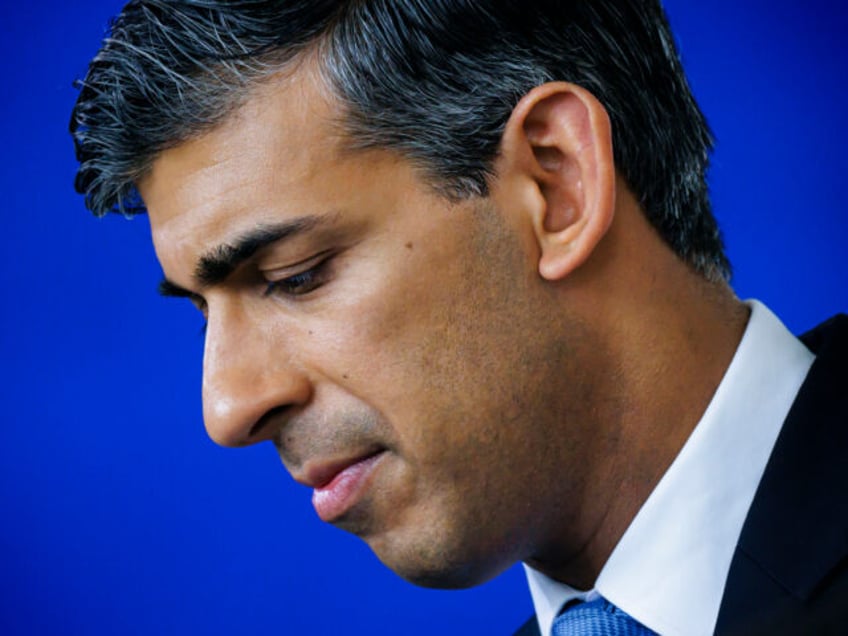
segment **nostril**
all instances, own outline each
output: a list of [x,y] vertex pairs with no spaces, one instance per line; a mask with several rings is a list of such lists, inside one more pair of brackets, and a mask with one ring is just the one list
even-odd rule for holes
[[252,438],[260,433],[264,429],[273,423],[277,422],[285,418],[286,414],[292,410],[292,405],[280,405],[269,410],[260,418],[254,423],[249,432],[248,438]]

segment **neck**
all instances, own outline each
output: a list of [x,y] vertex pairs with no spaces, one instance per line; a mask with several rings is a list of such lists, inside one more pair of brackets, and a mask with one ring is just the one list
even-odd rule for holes
[[[571,538],[568,546],[554,539],[526,562],[550,577],[580,589],[591,589],[615,546],[699,422],[732,359],[746,326],[749,312],[725,283],[708,282],[673,255],[659,240],[640,213],[614,225],[596,265],[604,283],[598,286],[598,270],[587,274],[593,282],[593,294],[601,287],[607,287],[588,302],[605,350],[612,352],[606,371],[610,410],[598,414],[598,456],[590,459],[591,470],[582,501],[579,536],[572,527],[558,535]],[[582,537],[578,546],[574,544],[575,535]]]

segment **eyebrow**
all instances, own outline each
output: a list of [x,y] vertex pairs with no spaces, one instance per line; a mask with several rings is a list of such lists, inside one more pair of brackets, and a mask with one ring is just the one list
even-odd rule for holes
[[[299,217],[280,224],[263,224],[237,237],[231,242],[216,246],[200,258],[193,273],[195,283],[200,289],[222,283],[242,264],[260,250],[269,245],[296,236],[314,228],[322,223],[326,223],[333,215],[318,215]],[[197,298],[198,294],[183,288],[164,277],[159,286],[159,294],[169,297]]]

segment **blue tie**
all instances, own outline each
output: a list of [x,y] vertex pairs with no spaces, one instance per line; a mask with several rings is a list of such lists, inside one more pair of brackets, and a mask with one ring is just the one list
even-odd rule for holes
[[603,598],[578,604],[566,610],[554,621],[551,632],[552,636],[649,636],[657,634],[641,624],[624,612]]

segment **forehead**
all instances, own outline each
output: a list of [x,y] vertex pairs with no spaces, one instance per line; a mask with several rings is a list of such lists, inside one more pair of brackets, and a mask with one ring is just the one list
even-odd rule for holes
[[[282,207],[294,213],[314,213],[315,199],[322,190],[312,187],[327,170],[342,164],[344,143],[340,132],[341,108],[334,102],[315,72],[300,71],[277,75],[254,89],[247,99],[219,126],[197,137],[162,152],[154,161],[149,171],[137,184],[148,210],[156,246],[193,243],[219,240],[253,226],[265,216],[278,218]],[[311,200],[302,200],[308,191]]]

